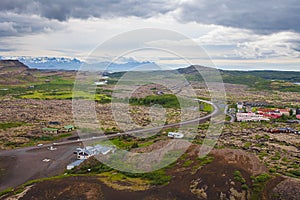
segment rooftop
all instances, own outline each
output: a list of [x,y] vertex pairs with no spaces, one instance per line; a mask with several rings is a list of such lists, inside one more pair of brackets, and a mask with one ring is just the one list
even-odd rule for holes
[[70,129],[75,127],[72,125],[67,125],[63,127],[66,129]]
[[42,130],[47,131],[58,131],[58,129],[54,128],[42,128]]

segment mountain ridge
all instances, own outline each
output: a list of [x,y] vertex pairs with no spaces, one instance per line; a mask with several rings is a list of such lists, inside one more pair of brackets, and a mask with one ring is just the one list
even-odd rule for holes
[[76,58],[54,57],[38,57],[20,56],[10,57],[0,56],[0,60],[18,60],[26,65],[30,68],[33,68],[45,70],[82,70],[80,69],[87,70],[103,70],[115,72],[118,71],[126,71],[133,70],[138,67],[147,65],[152,64],[156,64],[149,61],[141,61],[131,60],[127,62],[120,63],[116,63],[104,61],[102,62],[88,63],[80,60]]
[[0,60],[0,84],[20,84],[37,81],[37,78],[31,73],[37,70],[35,69],[31,69],[27,66],[21,62],[17,60]]

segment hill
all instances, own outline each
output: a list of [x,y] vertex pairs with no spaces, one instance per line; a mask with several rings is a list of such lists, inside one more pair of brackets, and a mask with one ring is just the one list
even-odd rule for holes
[[[300,72],[286,71],[273,71],[269,70],[253,71],[233,71],[219,70],[222,77],[224,83],[237,84],[246,85],[252,88],[259,90],[276,90],[284,92],[300,92],[300,86],[293,83],[300,82]],[[196,68],[200,71],[209,71],[211,68],[200,66],[188,66],[190,67],[178,69],[177,71],[185,76],[187,80],[192,81],[203,81],[203,78],[196,69]]]
[[31,73],[36,70],[30,68],[19,61],[17,60],[0,60],[0,84],[11,85],[15,85],[29,82],[33,82],[37,81],[37,78]]
[[[272,71],[268,70],[254,71],[233,71],[219,70],[219,71],[224,83],[247,85],[252,88],[259,90],[276,90],[284,92],[300,92],[300,86],[293,83],[300,82],[300,72],[286,71]],[[45,76],[49,77],[52,76],[58,76],[63,77],[67,74],[71,73],[75,76],[74,71],[64,71],[53,68],[51,74],[49,70],[43,71],[39,69],[33,69],[17,60],[0,60],[0,85],[17,85],[34,83],[39,81],[41,73]],[[209,75],[209,79],[218,78],[214,73],[209,73],[213,68],[197,65],[193,65],[188,67],[174,70],[164,70],[149,72],[145,74],[149,76],[156,76],[167,75],[171,73],[175,76],[178,74],[183,74],[188,81],[204,81],[199,71],[204,73],[207,79]],[[114,65],[113,68],[117,71],[123,69],[123,72],[119,72],[109,73],[109,76],[114,79],[117,79],[123,76],[128,67],[126,63],[121,65]],[[133,72],[133,73],[140,74],[143,72]],[[134,63],[134,65],[138,65],[140,63]]]
[[[274,81],[279,80],[291,82],[300,82],[300,72],[288,71],[278,71],[266,70],[244,71],[219,70],[223,78],[224,82],[228,83],[245,84],[254,84],[252,83],[258,80],[267,80]],[[199,76],[199,74],[196,68],[200,71],[206,71],[211,69],[213,69],[208,67],[196,65],[193,65],[186,68],[181,68],[177,70],[179,73],[184,74],[190,75]]]
[[[178,73],[182,75],[189,81],[198,81],[203,82],[204,80],[202,76],[203,74],[205,77],[205,79],[214,80],[220,81],[219,75],[221,75],[224,83],[237,84],[241,85],[245,85],[254,89],[261,90],[275,90],[285,92],[300,92],[300,86],[294,83],[300,82],[300,72],[286,71],[272,71],[268,70],[254,71],[233,71],[219,70],[219,74],[215,74],[215,72],[213,68],[197,65],[193,65],[185,68],[180,68],[175,70],[154,72],[148,73],[148,75],[154,76],[159,75],[166,74],[164,75],[170,74],[174,75]],[[113,78],[117,79],[123,76],[125,72],[116,72],[109,75],[112,79]]]

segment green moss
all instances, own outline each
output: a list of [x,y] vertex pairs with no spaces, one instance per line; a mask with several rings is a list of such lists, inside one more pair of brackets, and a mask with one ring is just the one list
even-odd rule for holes
[[259,158],[262,159],[269,154],[265,151],[261,151],[259,154]]
[[252,179],[253,184],[252,187],[252,191],[251,200],[260,200],[262,194],[261,194],[265,187],[267,181],[271,178],[269,174],[265,173],[264,173],[262,174],[261,174],[255,177],[251,177]]
[[289,158],[283,157],[282,160],[284,162],[291,162],[291,160],[287,159]]
[[241,172],[237,170],[235,171],[234,172],[234,180],[240,182],[240,183],[245,184],[246,182],[246,181],[242,176]]
[[1,197],[5,195],[14,191],[14,189],[12,188],[8,188],[0,192],[0,197]]
[[186,160],[183,164],[182,166],[184,167],[188,167],[194,162],[192,160]]
[[8,122],[6,123],[0,123],[0,129],[4,129],[5,130],[9,128],[12,128],[22,126],[26,124],[22,122]]
[[242,184],[242,186],[241,186],[243,190],[248,190],[249,188],[247,184]]
[[150,184],[155,185],[167,185],[171,179],[171,176],[167,175],[164,169],[160,169],[152,172],[146,173],[134,173],[120,172],[129,177],[135,178],[139,178],[146,179],[150,181]]
[[251,142],[246,142],[243,147],[245,149],[249,149],[247,148],[251,147],[252,142],[251,144]]
[[214,160],[214,157],[210,156],[205,156],[197,159],[200,161],[200,165],[203,166],[204,166],[210,163]]
[[270,158],[272,159],[270,160],[280,160],[280,156],[274,156]]
[[300,177],[300,171],[298,170],[289,170],[288,173],[289,174],[293,176],[294,177]]
[[147,141],[149,142],[140,143],[138,144],[140,148],[149,146],[155,143],[153,142],[155,141]]
[[274,168],[270,168],[269,171],[271,173],[275,173],[276,171],[276,169]]

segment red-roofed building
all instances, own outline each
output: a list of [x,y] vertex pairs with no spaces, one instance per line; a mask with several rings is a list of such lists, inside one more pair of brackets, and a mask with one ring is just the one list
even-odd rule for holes
[[286,116],[290,116],[290,109],[278,109],[281,114]]
[[280,115],[271,113],[272,114],[263,114],[264,117],[273,118],[273,119],[277,119],[281,117],[281,113]]
[[299,119],[300,119],[300,109],[296,109],[296,118]]
[[275,119],[279,118],[283,115],[288,116],[290,116],[290,111],[289,109],[285,109],[271,108],[258,108],[257,111],[257,113],[263,115],[265,117],[273,118]]

